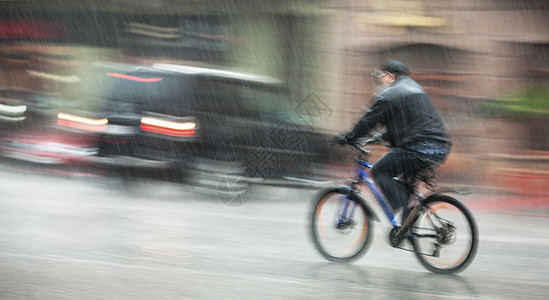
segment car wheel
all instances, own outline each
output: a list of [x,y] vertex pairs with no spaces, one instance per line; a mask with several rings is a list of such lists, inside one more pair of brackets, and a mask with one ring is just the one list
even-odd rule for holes
[[195,191],[217,197],[223,203],[228,206],[240,206],[247,202],[251,195],[251,181],[245,175],[245,167],[242,162],[234,161],[221,161],[203,158],[196,158],[193,164],[193,168],[190,172],[188,183]]

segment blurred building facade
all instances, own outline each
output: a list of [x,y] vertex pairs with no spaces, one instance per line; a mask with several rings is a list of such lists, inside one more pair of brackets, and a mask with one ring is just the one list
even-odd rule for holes
[[63,1],[47,0],[38,4],[34,1],[2,2],[0,31],[2,76],[5,87],[53,92],[79,79],[78,68],[87,63],[99,60],[145,64],[153,62],[163,62],[220,68],[274,76],[286,80],[293,90],[299,90],[314,73],[321,41],[315,30],[320,27],[319,10],[311,0],[291,1],[245,1],[241,0],[177,1],[152,1],[130,0],[102,1]]
[[546,17],[549,10],[549,5],[544,1],[469,1],[465,0],[448,2],[432,1],[392,1],[388,3],[372,0],[368,1],[354,1],[348,6],[339,8],[339,36],[342,36],[338,53],[343,56],[342,91],[354,103],[364,103],[364,95],[372,94],[373,86],[368,80],[368,74],[387,58],[394,58],[407,62],[413,73],[412,77],[423,85],[440,110],[456,112],[474,109],[479,100],[495,98],[510,92],[526,84],[547,83],[549,79],[549,37],[546,33],[549,26],[549,21]]

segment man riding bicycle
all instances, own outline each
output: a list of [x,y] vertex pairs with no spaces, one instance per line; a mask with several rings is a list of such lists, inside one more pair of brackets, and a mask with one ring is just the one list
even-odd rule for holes
[[401,232],[407,231],[417,216],[417,210],[412,210],[409,206],[410,192],[405,185],[395,179],[401,176],[413,176],[425,168],[444,163],[450,152],[451,142],[447,134],[442,120],[432,104],[430,99],[421,86],[409,77],[410,71],[404,63],[394,60],[390,60],[379,70],[372,73],[381,83],[383,90],[378,94],[375,102],[348,134],[335,137],[336,141],[341,144],[350,143],[376,129],[380,126],[384,127],[386,131],[380,137],[391,145],[391,150],[375,163],[371,171],[374,180],[381,190],[392,207],[394,213],[403,208],[403,215]]

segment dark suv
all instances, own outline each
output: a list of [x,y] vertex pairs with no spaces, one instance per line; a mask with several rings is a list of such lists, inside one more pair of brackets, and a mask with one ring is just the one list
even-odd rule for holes
[[264,76],[204,68],[159,64],[149,67],[143,67],[115,64],[96,64],[92,79],[85,82],[89,88],[78,109],[64,109],[59,114],[57,122],[64,129],[88,136],[96,141],[98,149],[96,163],[115,171],[144,170],[149,174],[157,170],[162,174],[188,175],[195,180],[201,176],[206,180],[215,174],[233,174],[259,180],[281,179],[291,177],[310,178],[318,163],[323,163],[328,156],[326,144],[327,137],[317,133],[304,123],[291,111],[294,105],[284,84],[276,79]]

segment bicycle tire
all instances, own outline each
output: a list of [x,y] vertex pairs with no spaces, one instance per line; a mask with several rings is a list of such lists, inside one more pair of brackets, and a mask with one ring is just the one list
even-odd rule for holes
[[455,198],[445,195],[436,195],[423,201],[423,208],[413,228],[410,237],[414,250],[416,256],[420,263],[428,270],[434,273],[443,274],[458,273],[466,269],[473,261],[477,253],[479,244],[478,239],[478,228],[472,213],[460,202]]
[[[313,242],[316,248],[323,257],[329,261],[343,263],[355,261],[364,255],[367,251],[371,243],[373,231],[373,225],[372,218],[365,203],[356,199],[350,199],[346,197],[347,193],[346,189],[336,187],[321,192],[317,200],[314,204],[311,216],[311,234]],[[352,228],[338,228],[336,222],[340,215],[338,212],[340,208],[339,203],[343,199],[349,200],[351,204],[356,204],[356,208],[354,217],[356,227]],[[340,254],[339,250],[343,250]]]

